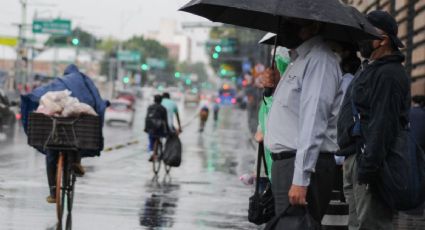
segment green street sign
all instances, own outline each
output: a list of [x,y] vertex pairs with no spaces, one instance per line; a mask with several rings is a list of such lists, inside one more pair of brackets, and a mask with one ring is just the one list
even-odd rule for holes
[[48,19],[34,19],[32,26],[32,29],[33,33],[40,33],[56,35],[70,35],[71,33],[71,22],[70,20],[62,19],[52,19],[54,20]]
[[127,62],[139,62],[141,58],[141,56],[140,52],[134,51],[129,51],[123,50],[125,51],[118,51],[117,55],[117,59],[120,61]]
[[166,66],[166,61],[162,59],[152,58],[147,58],[146,61],[149,66],[157,69],[164,69]]

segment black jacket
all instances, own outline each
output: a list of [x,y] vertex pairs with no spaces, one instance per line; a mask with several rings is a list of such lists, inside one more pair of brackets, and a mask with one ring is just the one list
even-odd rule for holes
[[352,152],[355,140],[351,135],[351,131],[354,123],[351,106],[351,100],[353,99],[355,105],[361,115],[361,127],[365,145],[364,153],[358,163],[358,180],[362,183],[368,183],[375,178],[384,160],[391,151],[397,138],[400,134],[402,130],[408,126],[409,119],[410,97],[410,80],[402,64],[404,57],[399,51],[393,55],[387,56],[375,61],[364,68],[352,82],[343,101],[338,120],[338,143],[343,152],[348,149]]
[[422,149],[425,150],[425,108],[419,107],[412,107],[410,111],[410,125],[411,131],[417,142]]

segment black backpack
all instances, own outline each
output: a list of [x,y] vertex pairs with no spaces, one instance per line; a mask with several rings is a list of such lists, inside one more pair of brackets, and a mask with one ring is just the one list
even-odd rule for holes
[[145,121],[145,132],[152,132],[156,133],[165,131],[165,123],[163,118],[165,117],[164,113],[166,113],[166,110],[160,105],[155,104],[150,106],[149,105]]
[[[417,143],[409,129],[400,131],[394,144],[391,148],[391,152],[384,160],[380,170],[377,182],[372,187],[380,198],[394,210],[404,211],[414,209],[423,204],[425,200],[425,156],[423,151]],[[361,149],[364,149],[364,137],[361,130],[360,115],[353,101],[351,101],[353,115],[355,122],[352,133],[356,140],[358,158],[362,158],[362,153]]]

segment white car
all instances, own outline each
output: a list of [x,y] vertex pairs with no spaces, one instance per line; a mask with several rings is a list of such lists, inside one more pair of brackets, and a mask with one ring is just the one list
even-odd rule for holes
[[126,123],[130,126],[132,126],[134,120],[135,110],[131,102],[127,100],[121,99],[111,100],[110,105],[106,110],[105,117],[105,121],[107,124],[111,124],[113,122],[122,122]]

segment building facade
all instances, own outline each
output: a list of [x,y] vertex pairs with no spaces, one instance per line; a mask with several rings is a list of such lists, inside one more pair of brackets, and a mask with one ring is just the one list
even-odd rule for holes
[[405,66],[408,73],[412,79],[412,95],[425,94],[425,0],[345,0],[345,2],[354,6],[364,13],[377,9],[382,9],[387,11],[395,17],[399,25],[399,36],[407,47],[402,50],[406,57]]

